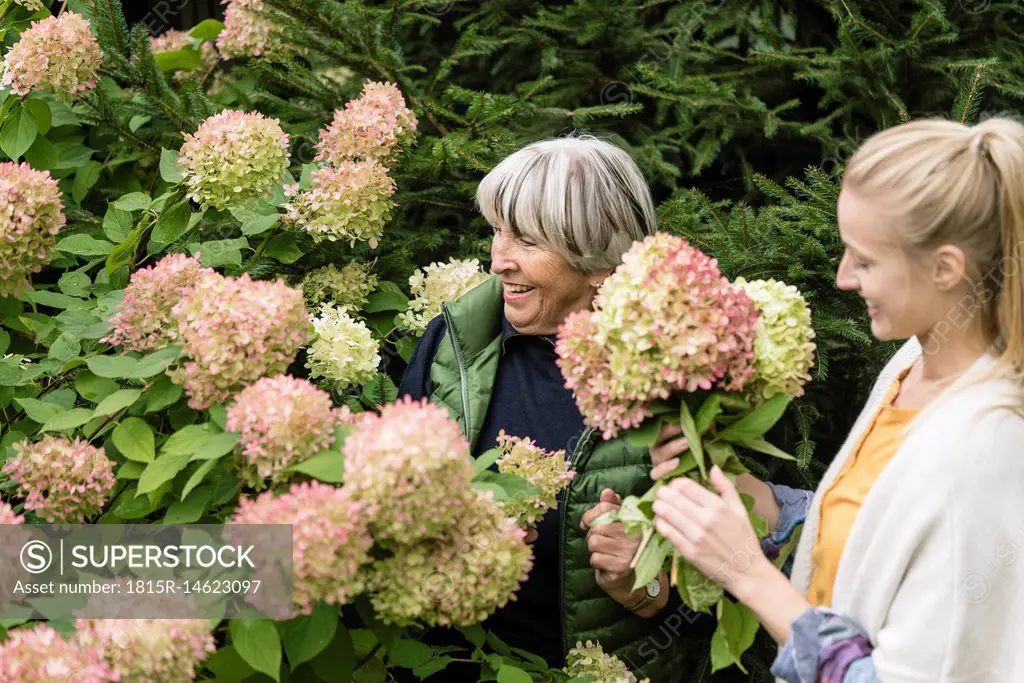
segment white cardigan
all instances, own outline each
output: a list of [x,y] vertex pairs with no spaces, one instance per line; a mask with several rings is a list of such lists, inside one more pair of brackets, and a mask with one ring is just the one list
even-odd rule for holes
[[[991,379],[970,383],[994,364],[993,356],[983,356],[937,399],[919,413],[907,428],[905,439],[867,495],[851,529],[839,563],[831,609],[852,619],[867,633],[874,648],[872,656],[879,679],[885,683],[995,683],[1024,682],[1024,418],[999,406],[1021,404],[1021,388],[1007,380]],[[895,354],[877,380],[866,405],[814,495],[794,560],[792,583],[806,596],[813,570],[811,552],[816,539],[822,493],[828,489],[870,423],[892,381],[922,353],[917,339],[911,339]]]

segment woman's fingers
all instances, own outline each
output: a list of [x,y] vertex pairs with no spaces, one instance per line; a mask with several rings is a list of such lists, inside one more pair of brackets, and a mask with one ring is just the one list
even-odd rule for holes
[[739,513],[747,514],[746,508],[739,493],[734,485],[717,465],[714,465],[710,473],[710,478],[712,483],[720,494],[723,501]]
[[682,434],[682,428],[680,424],[664,423],[661,426],[655,441],[654,446],[658,446],[681,434]]
[[684,535],[690,538],[698,534],[706,516],[705,510],[681,493],[667,485],[658,491],[653,507],[656,517],[663,518]]
[[659,446],[654,446],[650,448],[650,456],[653,464],[657,465],[667,460],[678,456],[685,452],[689,449],[689,444],[687,438],[684,437],[680,438],[676,438]]
[[679,458],[672,458],[655,466],[651,471],[650,475],[653,480],[658,480],[671,472],[678,466],[680,461]]
[[[711,508],[722,503],[722,498],[699,484],[695,481],[687,477],[679,477],[670,482],[667,487],[681,494],[698,506],[706,508]],[[719,473],[723,479],[725,475],[719,470]],[[717,466],[712,469],[713,473]],[[727,483],[729,479],[725,479]],[[712,481],[714,484],[714,477]]]
[[696,553],[692,545],[681,532],[677,529],[668,521],[660,516],[655,519],[655,529],[666,539],[675,546],[686,559],[692,561]]

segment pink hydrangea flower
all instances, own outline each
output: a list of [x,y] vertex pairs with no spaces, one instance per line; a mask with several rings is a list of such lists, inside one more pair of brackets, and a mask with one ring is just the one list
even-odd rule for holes
[[76,623],[76,639],[83,647],[98,651],[101,659],[119,676],[120,683],[189,683],[194,680],[201,664],[216,649],[208,619],[79,619]]
[[0,525],[16,525],[24,523],[24,518],[15,512],[11,506],[5,502],[0,501]]
[[66,683],[73,680],[88,681],[118,681],[118,676],[108,665],[100,660],[98,649],[86,647],[73,640],[67,641],[57,632],[47,625],[41,623],[32,628],[23,627],[9,631],[7,640],[0,644],[0,681],[14,683]]
[[217,38],[217,48],[227,58],[271,56],[288,52],[281,35],[272,22],[259,15],[265,8],[262,0],[221,0],[226,6],[224,14],[224,28]]
[[159,349],[174,341],[178,333],[177,323],[172,311],[181,300],[183,290],[190,287],[205,275],[216,273],[213,269],[201,267],[198,259],[181,253],[175,253],[164,257],[157,263],[133,273],[117,312],[110,319],[112,334],[100,341],[142,352]]
[[112,462],[102,449],[94,447],[82,439],[70,440],[66,438],[49,435],[35,443],[25,440],[12,445],[16,454],[4,464],[3,471],[18,485],[17,494],[25,498],[25,509],[33,511],[50,523],[82,523],[100,513],[109,499],[115,485]]
[[332,406],[331,396],[305,380],[282,375],[261,379],[239,392],[234,403],[227,410],[227,429],[240,433],[239,470],[246,482],[257,489],[263,488],[266,480],[275,483],[286,480],[292,474],[284,471],[288,466],[306,460],[322,450],[328,449],[334,442],[334,428],[346,417]]
[[2,162],[0,166],[0,296],[16,294],[29,285],[28,276],[41,270],[55,244],[55,237],[66,222],[58,184],[48,171],[36,171],[26,163]]
[[282,129],[278,119],[266,117],[259,113],[227,110],[206,119],[193,134],[186,134],[184,143],[179,151],[178,163],[190,197],[204,208],[211,207],[222,209],[233,203],[266,196],[281,179],[288,166],[288,149],[289,137]]
[[371,601],[377,615],[385,622],[404,626],[417,623],[433,626],[468,626],[482,621],[513,599],[521,583],[525,581],[533,564],[532,550],[525,542],[526,533],[504,514],[488,492],[477,492],[465,513],[450,530],[450,535],[437,540],[397,547],[393,555],[374,564]]
[[[159,36],[151,37],[151,48],[154,54],[169,52],[175,52],[179,50],[192,47],[196,40],[186,32],[175,29],[169,29]],[[175,71],[173,77],[176,82],[180,82],[191,76],[203,76],[218,64],[220,57],[212,42],[204,41],[199,47],[200,66],[194,69]]]
[[61,99],[73,98],[95,87],[103,55],[94,36],[90,33],[90,22],[74,12],[64,12],[58,17],[51,16],[36,22],[21,34],[19,41],[4,56],[4,72],[0,85],[9,86],[14,93],[22,96],[41,88],[53,90]]
[[367,528],[366,506],[352,499],[346,490],[317,482],[294,484],[286,494],[276,497],[268,491],[255,498],[242,498],[232,520],[234,524],[292,524],[293,598],[297,613],[309,614],[317,601],[341,605],[362,591],[365,579],[360,569],[368,562],[373,540]]
[[499,472],[520,476],[541,490],[536,497],[514,497],[500,503],[503,510],[523,528],[535,525],[548,510],[557,508],[557,494],[565,488],[575,475],[566,459],[564,450],[549,452],[541,448],[531,439],[511,436],[501,430],[496,441],[503,453],[496,462]]
[[171,311],[177,321],[179,342],[187,359],[182,365],[167,373],[174,382],[183,385],[189,397],[189,405],[195,409],[204,409],[263,377],[282,373],[294,359],[297,352],[310,338],[310,325],[301,290],[289,287],[282,281],[254,281],[246,273],[237,279],[208,273],[182,292],[182,299]]
[[468,443],[444,409],[424,400],[417,402],[405,397],[395,403],[383,406],[380,415],[366,413],[357,419],[342,448],[345,458],[345,484],[354,499],[365,502],[373,508],[372,524],[375,537],[382,542],[409,544],[446,535],[472,500],[471,482],[475,473]]
[[388,169],[373,160],[358,162],[340,162],[337,167],[322,167],[314,171],[311,189],[299,194],[283,207],[286,211],[283,221],[307,232],[314,242],[346,240],[353,247],[357,241],[366,241],[372,249],[377,247],[385,225],[391,217],[391,210],[394,205],[390,198],[397,189],[394,181],[387,173]]
[[408,108],[400,90],[393,83],[369,82],[364,85],[361,95],[358,99],[347,102],[344,109],[336,110],[331,124],[321,135],[316,160],[339,164],[345,161],[375,159],[384,160],[393,153],[402,137],[416,130],[417,122],[415,114]]
[[635,427],[652,414],[648,406],[654,399],[666,399],[675,392],[718,389],[739,391],[755,375],[753,347],[758,317],[754,302],[739,288],[733,286],[721,275],[716,261],[680,238],[661,232],[631,246],[617,270],[605,281],[595,299],[593,310],[571,314],[560,328],[556,351],[563,376],[588,424],[602,430],[605,438],[614,437],[620,429]]

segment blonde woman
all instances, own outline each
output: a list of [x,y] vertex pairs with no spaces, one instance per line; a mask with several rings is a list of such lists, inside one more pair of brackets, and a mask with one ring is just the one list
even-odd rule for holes
[[[871,136],[848,163],[838,204],[839,231],[846,248],[838,270],[837,285],[864,298],[874,336],[883,340],[910,339],[884,368],[857,422],[802,515],[807,517],[789,580],[770,563],[756,542],[739,493],[751,493],[768,522],[787,531],[794,526],[793,491],[765,485],[746,475],[733,484],[716,468],[711,477],[718,496],[683,478],[662,489],[655,506],[657,528],[692,562],[754,611],[782,648],[772,670],[783,681],[836,683],[945,681],[961,683],[1024,681],[1024,389],[1024,125],[996,117],[974,127],[934,119],[902,125]],[[667,470],[686,442],[666,432],[651,451],[657,474]]]

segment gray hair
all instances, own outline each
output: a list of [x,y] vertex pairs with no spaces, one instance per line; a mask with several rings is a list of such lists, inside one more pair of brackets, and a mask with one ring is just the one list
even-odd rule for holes
[[478,184],[476,199],[484,218],[493,226],[505,225],[516,235],[550,246],[577,270],[587,273],[618,266],[631,244],[656,232],[656,215],[650,191],[642,174],[627,152],[613,144],[590,135],[573,135],[531,143],[503,160]]

